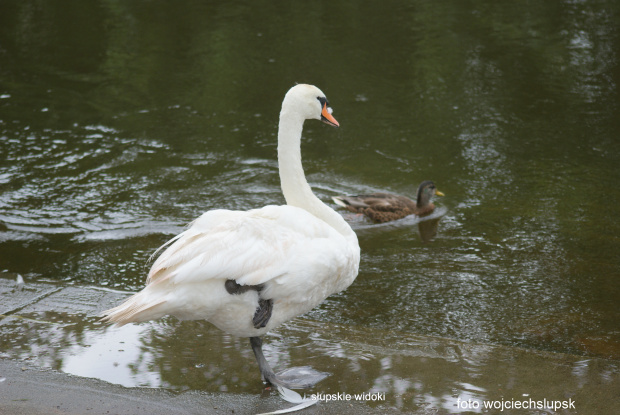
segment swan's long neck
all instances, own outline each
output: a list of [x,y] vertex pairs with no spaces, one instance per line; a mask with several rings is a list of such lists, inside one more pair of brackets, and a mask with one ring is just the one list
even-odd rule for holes
[[278,160],[281,185],[284,196],[288,205],[299,207],[304,209],[325,222],[347,238],[354,238],[357,242],[357,237],[351,228],[341,216],[322,202],[315,196],[306,180],[301,160],[301,137],[303,128],[304,118],[293,111],[283,108],[280,117],[278,136]]

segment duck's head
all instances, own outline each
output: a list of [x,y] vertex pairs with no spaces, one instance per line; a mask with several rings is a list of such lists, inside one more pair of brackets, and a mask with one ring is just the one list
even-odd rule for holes
[[291,88],[286,95],[282,105],[282,111],[289,109],[296,112],[305,119],[318,119],[330,125],[338,127],[339,123],[332,115],[332,110],[325,95],[320,89],[315,86],[307,84],[298,84]]
[[432,197],[436,195],[439,196],[444,196],[444,194],[437,189],[433,181],[425,181],[420,184],[417,193],[417,204],[418,208],[428,205],[431,201]]

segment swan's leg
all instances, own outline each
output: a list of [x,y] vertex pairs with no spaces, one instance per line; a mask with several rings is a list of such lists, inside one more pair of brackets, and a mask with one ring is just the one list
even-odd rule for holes
[[262,376],[268,383],[274,384],[278,384],[275,374],[266,360],[262,351],[262,339],[259,337],[250,337],[250,343],[252,347],[254,353]]
[[328,376],[328,373],[317,371],[307,366],[287,369],[280,372],[276,375],[271,368],[264,356],[262,350],[262,339],[259,337],[250,337],[250,342],[262,375],[265,381],[273,385],[279,385],[291,389],[301,389],[311,387]]

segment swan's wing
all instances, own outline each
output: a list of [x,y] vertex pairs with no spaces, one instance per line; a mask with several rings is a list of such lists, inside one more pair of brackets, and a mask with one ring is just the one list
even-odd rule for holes
[[252,211],[227,211],[219,210],[207,212],[199,218],[184,232],[175,238],[165,251],[158,257],[150,271],[147,282],[155,284],[168,280],[174,284],[196,282],[217,278],[232,279],[242,285],[257,285],[278,278],[288,281],[291,274],[300,275],[306,274],[309,268],[318,274],[326,275],[337,271],[347,259],[342,246],[346,243],[343,237],[325,223],[302,209],[289,206],[270,206]]

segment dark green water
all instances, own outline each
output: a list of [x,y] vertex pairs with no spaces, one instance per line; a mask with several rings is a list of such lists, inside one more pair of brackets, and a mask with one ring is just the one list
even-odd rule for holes
[[398,332],[620,360],[620,5],[616,0],[532,2],[495,1],[401,2],[266,2],[0,1],[0,270],[22,274],[27,281],[47,281],[136,291],[143,286],[149,254],[192,219],[212,208],[247,209],[282,203],[276,161],[276,128],[282,96],[296,81],[316,84],[327,94],[341,127],[337,130],[307,121],[302,150],[306,174],[317,195],[335,208],[330,196],[384,190],[413,196],[419,182],[431,178],[447,196],[436,201],[442,213],[434,240],[423,242],[414,218],[378,227],[353,218],[362,249],[360,275],[345,293],[330,298],[306,317],[315,322],[383,332]]

